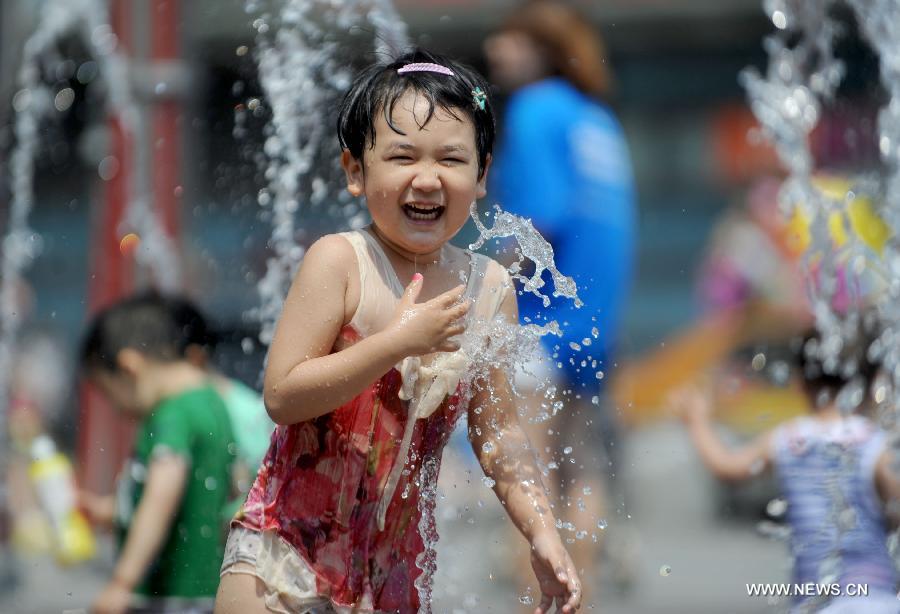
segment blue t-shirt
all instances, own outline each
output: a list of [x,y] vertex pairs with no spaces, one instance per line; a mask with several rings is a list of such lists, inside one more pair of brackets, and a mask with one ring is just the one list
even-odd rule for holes
[[[538,298],[528,294],[519,297],[520,316],[523,321],[539,322],[558,320],[565,337],[545,336],[545,341],[551,353],[555,353],[572,385],[597,389],[597,370],[605,370],[619,330],[632,273],[635,226],[635,195],[627,145],[619,123],[608,108],[560,78],[548,78],[519,90],[510,97],[495,163],[492,169],[492,193],[504,209],[530,219],[553,246],[557,268],[576,282],[583,307],[578,309],[566,298],[555,298],[546,310]],[[547,274],[545,290],[552,291],[552,282]],[[597,339],[591,332],[597,328]]]

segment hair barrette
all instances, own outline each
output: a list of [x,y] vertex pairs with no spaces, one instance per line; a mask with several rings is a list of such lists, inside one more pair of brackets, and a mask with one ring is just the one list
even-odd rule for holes
[[479,87],[477,87],[471,91],[473,98],[473,102],[475,107],[480,110],[484,112],[487,98],[486,93]]
[[413,72],[432,72],[442,74],[448,76],[453,76],[455,72],[444,66],[433,63],[409,63],[396,70],[398,74],[403,74]]

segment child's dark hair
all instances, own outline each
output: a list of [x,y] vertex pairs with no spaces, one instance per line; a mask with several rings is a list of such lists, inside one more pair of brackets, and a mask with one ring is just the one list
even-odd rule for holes
[[[841,338],[825,339],[815,327],[806,330],[795,342],[795,362],[802,381],[804,391],[815,407],[819,407],[823,402],[833,402],[844,386],[854,379],[858,379],[862,385],[866,396],[880,366],[880,357],[873,350],[879,334],[877,318],[873,312],[865,312],[859,320],[853,323]],[[824,344],[836,344],[836,347],[826,348]]]
[[[375,139],[374,126],[376,113],[382,112],[389,126],[399,134],[404,134],[393,124],[392,113],[398,100],[410,89],[424,96],[429,104],[429,112],[422,125],[431,119],[436,107],[440,107],[459,120],[458,111],[465,113],[474,123],[479,177],[483,176],[495,137],[495,122],[492,105],[488,97],[489,84],[477,71],[463,64],[445,57],[422,50],[416,49],[397,58],[389,64],[375,64],[365,69],[356,77],[341,103],[337,125],[339,144],[358,160],[362,160],[364,149],[373,147]],[[449,69],[453,72],[452,76],[434,72],[420,71],[397,73],[398,68],[415,63],[434,63]],[[482,94],[482,105],[478,104],[475,92]]]
[[181,339],[179,354],[184,355],[187,347],[193,345],[201,347],[211,354],[215,349],[220,339],[218,334],[204,315],[194,303],[181,296],[168,296],[164,298],[171,315],[180,331]]
[[150,358],[161,361],[175,361],[184,357],[186,346],[195,343],[208,346],[214,338],[208,328],[205,320],[198,310],[186,300],[179,297],[167,297],[155,292],[146,292],[127,298],[100,311],[92,320],[82,343],[80,358],[82,367],[86,369],[101,369],[111,372],[118,371],[117,357],[119,352],[127,348],[132,348]]

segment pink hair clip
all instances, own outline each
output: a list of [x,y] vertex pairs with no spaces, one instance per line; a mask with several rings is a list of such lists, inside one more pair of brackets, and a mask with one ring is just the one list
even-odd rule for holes
[[433,72],[449,76],[453,76],[454,72],[448,68],[438,64],[432,63],[409,63],[396,70],[398,74],[403,74],[411,72]]

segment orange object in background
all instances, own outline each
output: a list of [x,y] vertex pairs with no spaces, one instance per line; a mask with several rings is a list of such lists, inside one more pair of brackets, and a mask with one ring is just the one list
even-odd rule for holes
[[774,148],[762,136],[761,127],[750,109],[743,102],[724,106],[716,112],[711,121],[711,149],[715,166],[723,181],[730,185],[747,183],[761,176],[782,175],[784,171]]
[[[621,419],[626,426],[635,427],[666,417],[665,398],[675,388],[688,383],[713,367],[721,364],[737,349],[749,343],[760,343],[783,340],[802,329],[808,323],[795,312],[758,303],[751,303],[746,307],[707,316],[666,342],[662,348],[644,357],[622,364],[611,384],[611,393],[615,406],[623,408]],[[792,414],[798,402],[791,396],[789,409]]]

